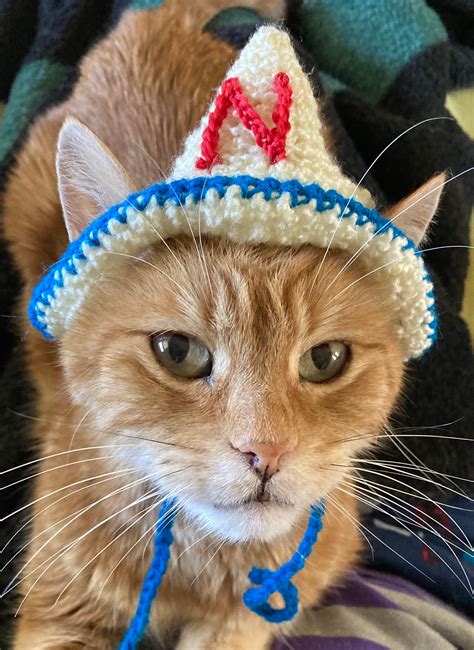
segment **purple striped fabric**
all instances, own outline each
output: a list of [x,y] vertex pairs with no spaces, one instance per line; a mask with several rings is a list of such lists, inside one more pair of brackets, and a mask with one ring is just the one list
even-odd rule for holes
[[366,569],[361,569],[356,573],[360,579],[368,584],[388,589],[402,593],[436,604],[440,604],[440,601],[418,586],[401,577],[383,572]]
[[[402,610],[395,603],[372,587],[367,576],[363,576],[359,573],[355,573],[350,575],[345,579],[343,587],[329,593],[324,600],[322,607],[339,605],[350,607],[366,607]],[[380,586],[387,586],[386,584]]]
[[356,637],[334,637],[312,636],[300,636],[274,642],[271,650],[302,650],[391,650],[386,646]]
[[[392,647],[431,648],[474,650],[474,626],[472,636],[473,644],[465,646],[465,638],[471,638],[469,621],[420,588],[400,577],[368,569],[362,569],[348,575],[341,586],[328,594],[320,607],[315,608],[313,613],[309,613],[304,623],[304,635],[298,635],[297,623],[295,629],[295,635],[275,640],[271,650],[388,650]],[[434,607],[437,613],[424,617],[422,613],[427,606]],[[464,640],[464,644],[455,643],[457,638]]]

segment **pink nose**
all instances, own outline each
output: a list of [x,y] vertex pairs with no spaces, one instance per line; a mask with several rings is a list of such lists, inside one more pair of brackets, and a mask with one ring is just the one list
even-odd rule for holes
[[259,475],[268,479],[272,476],[279,470],[280,462],[284,455],[290,452],[294,449],[294,444],[287,441],[280,443],[274,443],[264,444],[253,442],[238,443],[235,447],[246,458],[250,465]]

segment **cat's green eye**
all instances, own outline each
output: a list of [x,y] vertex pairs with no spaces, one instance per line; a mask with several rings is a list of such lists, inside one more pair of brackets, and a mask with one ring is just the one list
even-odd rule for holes
[[334,378],[342,372],[347,362],[349,355],[349,348],[345,343],[336,341],[332,342],[327,342],[309,349],[300,359],[299,364],[299,373],[301,378],[307,381],[315,383],[321,383]]
[[152,346],[158,360],[170,373],[176,376],[184,378],[194,379],[206,377],[211,374],[212,366],[212,356],[209,350],[198,340],[184,334],[173,332],[166,332],[168,333],[157,334],[152,337]]

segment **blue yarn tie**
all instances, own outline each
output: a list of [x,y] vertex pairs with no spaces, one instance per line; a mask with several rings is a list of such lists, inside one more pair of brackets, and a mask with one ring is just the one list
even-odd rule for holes
[[[302,570],[317,540],[319,532],[322,527],[322,518],[325,512],[324,505],[320,503],[312,506],[307,528],[297,550],[290,560],[274,571],[257,567],[253,567],[248,577],[257,586],[249,588],[243,595],[243,601],[248,608],[268,621],[274,623],[279,623],[290,620],[296,615],[298,608],[298,592],[296,587],[291,581],[295,574]],[[286,605],[280,609],[273,608],[267,601],[273,593],[280,593]]]
[[159,515],[155,540],[155,550],[153,560],[144,581],[135,615],[120,645],[118,650],[135,650],[142,638],[149,621],[150,611],[166,570],[170,555],[170,548],[173,541],[172,528],[177,509],[173,509],[175,502],[171,498],[164,502]]
[[[312,506],[306,531],[297,550],[289,561],[274,571],[256,567],[249,572],[249,579],[257,586],[249,588],[243,595],[243,601],[248,608],[269,622],[278,623],[290,620],[296,615],[298,608],[298,590],[291,581],[295,574],[302,570],[316,542],[322,526],[322,518],[325,511],[323,503]],[[153,561],[144,581],[135,615],[120,645],[118,650],[136,650],[148,624],[152,605],[166,570],[170,555],[170,548],[173,541],[172,528],[176,512],[174,500],[169,499],[164,502],[158,518]],[[273,593],[280,593],[286,605],[281,609],[275,609],[267,601]]]

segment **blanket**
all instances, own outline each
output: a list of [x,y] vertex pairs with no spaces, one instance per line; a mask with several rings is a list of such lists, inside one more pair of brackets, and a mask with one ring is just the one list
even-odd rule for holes
[[[425,255],[436,285],[437,307],[440,317],[440,338],[431,351],[410,366],[402,412],[393,417],[393,425],[399,437],[378,452],[378,460],[407,462],[407,458],[429,467],[428,474],[408,469],[401,480],[408,485],[414,507],[433,519],[455,539],[458,514],[462,514],[454,499],[473,490],[474,466],[472,460],[474,364],[469,328],[474,332],[474,255],[469,255],[469,231],[474,194],[474,172],[465,172],[474,165],[474,5],[471,0],[336,0],[289,0],[286,24],[315,92],[325,97],[325,115],[333,131],[337,154],[345,173],[359,180],[380,152],[384,151],[363,180],[382,207],[398,201],[436,173],[446,169],[453,179],[446,186]],[[64,100],[73,88],[80,58],[116,24],[124,10],[147,11],[162,5],[162,0],[0,0],[0,195],[32,121],[46,109]],[[419,521],[399,520],[386,504],[383,510],[367,508],[365,530],[379,541],[367,563],[408,577],[464,611],[472,611],[472,597],[451,578],[454,571],[473,580],[473,554],[455,547],[456,561],[434,554]],[[25,316],[15,307],[20,283],[5,246],[0,237],[0,471],[30,461],[35,455],[28,433],[34,399],[25,374],[17,322]],[[239,50],[264,19],[257,12],[244,7],[225,10],[211,20],[205,29]],[[0,518],[18,509],[28,498],[28,480],[2,492]],[[406,552],[415,552],[425,580],[406,562],[400,562],[395,548],[408,531],[412,542]],[[394,489],[401,477],[388,468],[376,480]],[[11,536],[17,522],[15,516],[1,524],[0,545]],[[0,602],[0,629],[6,631],[8,602]],[[385,534],[394,536],[395,551],[387,552]],[[455,488],[442,474],[458,477]],[[18,535],[10,551],[14,552],[22,538]],[[442,499],[436,481],[445,485]],[[1,632],[0,647],[4,648],[6,633]],[[473,534],[463,522],[466,535],[472,540]],[[7,583],[12,574],[3,573]]]

